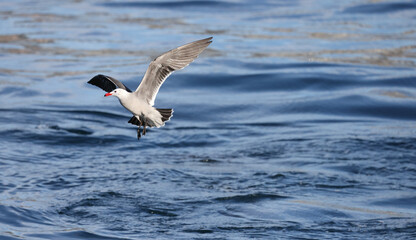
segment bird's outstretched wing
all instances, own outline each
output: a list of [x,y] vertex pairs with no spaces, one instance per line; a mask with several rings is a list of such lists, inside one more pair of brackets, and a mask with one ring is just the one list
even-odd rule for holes
[[146,102],[152,106],[154,105],[154,101],[159,90],[161,86],[166,79],[173,71],[177,70],[182,69],[190,64],[211,42],[212,37],[210,37],[205,39],[199,40],[179,47],[175,49],[169,51],[161,55],[152,61],[149,66],[140,84],[136,90],[136,94],[143,98]]
[[110,92],[117,88],[121,88],[129,92],[133,92],[131,90],[122,83],[119,81],[111,77],[99,74],[99,75],[94,76],[91,80],[88,81],[88,83],[96,86],[102,89],[107,92]]

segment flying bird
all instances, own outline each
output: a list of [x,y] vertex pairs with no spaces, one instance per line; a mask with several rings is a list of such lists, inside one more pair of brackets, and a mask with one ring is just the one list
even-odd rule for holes
[[140,139],[142,135],[146,135],[146,127],[159,127],[164,126],[166,122],[172,117],[173,109],[165,109],[153,107],[157,93],[164,82],[174,71],[182,69],[189,65],[211,43],[212,37],[189,43],[169,51],[154,59],[150,64],[139,86],[134,92],[119,81],[112,77],[100,74],[93,77],[88,83],[96,86],[107,92],[104,96],[114,96],[118,98],[122,106],[132,113],[133,115],[128,122],[137,126],[137,138]]

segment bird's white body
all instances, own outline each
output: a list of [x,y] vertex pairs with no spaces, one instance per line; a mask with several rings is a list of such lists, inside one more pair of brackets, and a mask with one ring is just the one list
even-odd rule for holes
[[128,92],[123,89],[117,89],[109,93],[109,95],[114,96],[118,98],[122,106],[124,107],[139,119],[145,119],[148,125],[152,127],[159,127],[164,126],[164,122],[161,120],[162,116],[155,108],[147,103],[143,98],[139,96],[137,92]]

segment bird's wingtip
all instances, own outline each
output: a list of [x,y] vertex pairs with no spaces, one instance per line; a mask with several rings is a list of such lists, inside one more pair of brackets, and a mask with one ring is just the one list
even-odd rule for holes
[[92,84],[93,84],[93,83],[96,79],[101,77],[102,75],[103,74],[98,74],[96,75],[90,79],[87,83]]

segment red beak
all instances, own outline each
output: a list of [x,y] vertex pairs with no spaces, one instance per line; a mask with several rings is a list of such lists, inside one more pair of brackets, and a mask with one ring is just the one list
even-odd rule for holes
[[106,93],[104,96],[105,97],[113,95],[110,93]]

